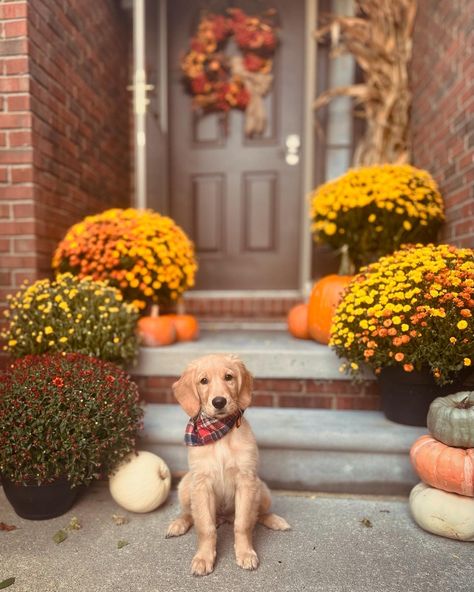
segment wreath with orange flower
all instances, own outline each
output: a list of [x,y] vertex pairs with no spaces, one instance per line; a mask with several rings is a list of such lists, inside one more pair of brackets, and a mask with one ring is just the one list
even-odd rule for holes
[[[272,71],[274,54],[278,43],[277,31],[274,24],[275,10],[269,11],[260,16],[250,16],[239,8],[228,8],[225,14],[204,13],[200,20],[196,33],[191,39],[189,49],[182,59],[181,64],[185,89],[193,98],[193,107],[204,112],[227,112],[233,109],[246,111],[246,131],[247,135],[260,134],[265,130],[266,118],[263,98],[270,90],[273,78]],[[242,55],[230,56],[224,53],[229,38],[233,38]]]

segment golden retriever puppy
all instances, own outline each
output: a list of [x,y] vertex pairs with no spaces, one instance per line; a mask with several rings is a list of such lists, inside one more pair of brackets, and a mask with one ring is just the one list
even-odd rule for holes
[[189,471],[182,479],[177,490],[182,512],[169,526],[167,537],[181,536],[194,524],[197,533],[198,547],[191,565],[193,575],[206,575],[212,572],[216,556],[216,530],[218,525],[234,516],[235,553],[237,564],[245,569],[252,570],[257,568],[259,561],[252,542],[253,529],[257,521],[273,530],[288,530],[291,526],[282,518],[269,512],[271,501],[269,489],[257,476],[258,454],[256,441],[249,424],[243,416],[244,410],[250,405],[252,397],[252,377],[238,356],[215,354],[202,357],[191,363],[180,378],[173,386],[174,395],[190,418],[185,435],[185,442],[188,446]]

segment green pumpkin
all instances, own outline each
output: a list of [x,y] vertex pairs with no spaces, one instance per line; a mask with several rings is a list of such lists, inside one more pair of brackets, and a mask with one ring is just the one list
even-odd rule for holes
[[464,448],[474,448],[474,391],[463,391],[443,397],[438,397],[431,403],[427,419],[427,425],[431,435],[439,441],[449,446]]

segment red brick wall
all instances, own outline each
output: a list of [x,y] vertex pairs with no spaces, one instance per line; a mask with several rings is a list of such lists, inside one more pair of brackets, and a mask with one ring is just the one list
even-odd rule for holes
[[[367,381],[355,384],[347,380],[264,379],[255,379],[253,406],[278,407],[314,408],[334,409],[375,410],[380,409],[380,398],[378,392],[378,385],[376,381]],[[167,404],[176,402],[173,396],[171,386],[177,377],[135,377],[143,400],[152,403]]]
[[414,34],[413,59],[411,73],[413,90],[412,129],[414,164],[430,171],[439,183],[447,207],[447,220],[442,239],[460,246],[474,247],[474,12],[472,2],[464,0],[420,0]]
[[34,277],[38,259],[35,249],[34,195],[33,180],[32,117],[30,110],[30,89],[27,32],[27,2],[1,2],[0,7],[0,326],[1,328],[6,296],[14,286],[19,286],[24,279]]
[[195,315],[201,319],[226,320],[235,320],[242,319],[246,320],[279,321],[286,321],[287,314],[291,308],[303,300],[303,298],[286,297],[286,298],[276,296],[268,297],[209,297],[201,298],[193,297],[192,291],[186,294],[184,298],[185,311]]
[[52,251],[68,227],[86,215],[111,207],[128,206],[130,197],[129,93],[126,89],[129,79],[130,25],[116,0],[70,0],[30,0],[26,1],[0,1],[0,308],[4,308],[5,296],[21,284],[24,278],[32,279],[49,274]]
[[117,1],[69,0],[62,2],[47,0],[29,1],[29,46],[34,137],[38,248],[41,272],[48,273],[51,252],[67,228],[85,215],[111,207],[127,206],[130,198],[129,109],[130,94],[126,88],[129,82],[128,55],[130,29]]

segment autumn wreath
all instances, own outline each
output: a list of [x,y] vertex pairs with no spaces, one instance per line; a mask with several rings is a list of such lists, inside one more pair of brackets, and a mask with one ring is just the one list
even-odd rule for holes
[[[196,33],[191,39],[190,48],[183,58],[181,64],[186,89],[193,97],[193,106],[205,112],[228,111],[235,108],[246,112],[246,123],[245,130],[247,135],[261,134],[265,130],[266,118],[263,98],[270,90],[273,78],[272,73],[273,57],[278,41],[274,20],[276,13],[272,10],[260,16],[250,16],[240,9],[230,7],[225,14],[204,13],[200,20]],[[230,38],[233,38],[242,55],[229,56],[223,52]]]

